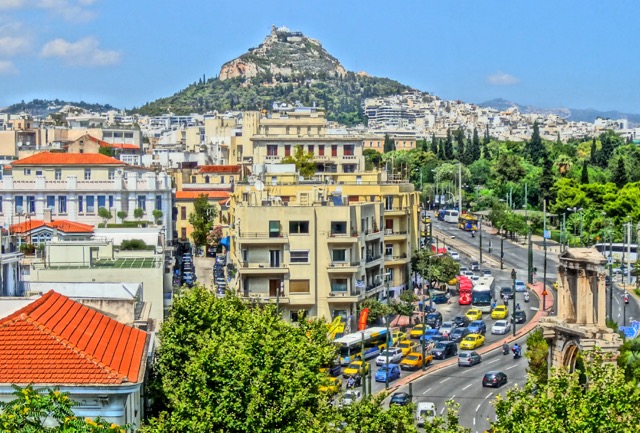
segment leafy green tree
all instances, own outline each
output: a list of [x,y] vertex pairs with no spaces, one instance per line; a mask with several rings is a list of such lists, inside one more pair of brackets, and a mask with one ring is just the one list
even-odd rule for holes
[[128,215],[126,211],[119,211],[117,212],[117,216],[121,221],[121,223],[123,223],[125,219]]
[[140,220],[144,215],[144,210],[140,208],[136,208],[134,211],[134,217],[138,220]]
[[424,278],[432,283],[437,283],[441,285],[456,277],[459,273],[461,265],[448,255],[436,255],[428,249],[420,249],[411,257],[411,264],[412,270],[416,271]]
[[589,180],[588,163],[586,159],[583,161],[583,165],[581,175],[581,184],[588,184],[589,182]]
[[374,168],[379,168],[382,157],[380,153],[376,149],[367,148],[363,150],[363,154],[365,158],[366,170],[370,170]]
[[446,417],[438,416],[430,422],[425,423],[424,430],[425,433],[470,433],[471,429],[463,427],[459,424],[458,413],[459,404],[449,399],[446,403]]
[[154,209],[152,212],[153,217],[156,224],[159,224],[163,216],[163,212],[162,211],[158,209]]
[[554,184],[553,166],[553,162],[551,160],[547,151],[543,149],[542,160],[542,173],[539,184],[539,188],[543,199],[549,201],[552,197],[552,188]]
[[482,157],[485,159],[490,159],[492,158],[491,153],[489,149],[489,144],[491,141],[489,133],[489,125],[486,125],[482,146]]
[[624,159],[619,157],[616,165],[613,171],[611,180],[615,183],[618,188],[622,188],[628,181],[627,172]]
[[413,302],[418,300],[414,293],[410,288],[401,292],[400,296],[392,301],[390,306],[392,313],[401,317],[404,316],[410,317],[413,315],[414,307]]
[[392,313],[391,305],[387,305],[386,301],[382,302],[376,299],[372,298],[366,298],[358,304],[358,313],[365,309],[369,309],[367,321],[368,324],[372,324],[377,323],[379,319],[383,318]]
[[294,154],[286,157],[282,159],[282,163],[287,164],[295,164],[297,170],[300,176],[306,179],[309,178],[315,174],[317,169],[316,165],[314,162],[314,155],[310,152],[305,152],[301,145],[295,146]]
[[220,298],[206,288],[197,285],[191,289],[183,289],[174,302],[169,319],[163,323],[159,336],[160,343],[154,368],[155,380],[160,392],[158,399],[164,401],[166,408],[159,416],[153,418],[142,432],[184,432],[203,433],[224,431],[229,433],[242,432],[268,433],[272,432],[309,433],[317,431],[329,431],[327,425],[321,426],[334,412],[328,407],[328,396],[319,390],[327,376],[318,369],[334,360],[337,354],[335,346],[328,340],[326,323],[316,320],[300,320],[296,325],[283,321],[274,304],[263,306],[249,304],[232,295]]
[[438,143],[436,138],[435,133],[433,133],[431,138],[430,147],[431,151],[434,155],[438,155]]
[[621,137],[613,131],[609,130],[600,135],[601,149],[598,155],[598,162],[601,167],[606,168],[613,155],[615,151],[619,146],[623,144],[623,141]]
[[460,128],[454,132],[455,137],[457,157],[459,161],[466,165],[468,164],[467,158],[468,156],[466,152],[465,141],[464,131]]
[[106,229],[108,221],[113,217],[112,213],[107,209],[104,207],[100,207],[98,210],[98,215],[103,221]]
[[15,399],[8,402],[0,402],[0,432],[49,433],[121,433],[130,426],[119,426],[99,418],[95,420],[77,417],[72,409],[79,404],[69,398],[69,394],[51,388],[34,389],[32,384],[22,388],[13,384]]
[[447,135],[446,140],[445,140],[443,149],[444,151],[444,156],[446,160],[452,160],[454,157],[453,142],[453,138],[450,129],[447,130]]
[[498,183],[504,184],[508,182],[519,182],[526,174],[526,170],[522,163],[522,159],[519,155],[506,153],[502,153],[494,160],[493,167],[495,179]]
[[550,433],[554,432],[575,433],[624,432],[637,431],[637,409],[640,402],[640,393],[634,381],[627,381],[622,370],[611,364],[605,363],[611,359],[598,352],[590,353],[591,359],[584,360],[584,374],[589,380],[585,383],[580,380],[581,372],[570,373],[565,369],[552,370],[547,384],[536,383],[531,377],[523,389],[516,387],[507,391],[506,397],[496,396],[496,410],[497,420],[492,427],[496,433]]
[[535,378],[536,383],[542,384],[546,384],[548,380],[548,359],[549,347],[541,329],[537,329],[528,336],[526,341],[527,349],[524,354],[528,360],[528,364],[527,371],[529,375]]
[[596,138],[594,137],[593,137],[590,150],[590,160],[591,164],[595,164],[598,162],[598,158],[596,142]]
[[383,393],[374,397],[368,397],[354,404],[348,405],[339,411],[339,416],[335,423],[338,424],[343,423],[339,431],[347,433],[362,433],[366,432],[377,433],[417,433],[418,431],[414,421],[414,405],[402,406],[390,406],[388,410],[381,410],[380,407],[386,395]]
[[481,145],[477,128],[474,128],[473,133],[472,139],[469,145],[469,159],[470,163],[480,160],[481,156]]
[[111,147],[101,146],[100,146],[98,150],[99,154],[100,154],[107,156],[112,157],[116,156],[114,154],[115,149]]
[[525,151],[529,159],[533,164],[537,164],[544,156],[545,152],[544,144],[540,135],[539,126],[537,121],[534,121],[532,134],[531,138],[527,143],[525,147]]
[[384,142],[383,149],[385,153],[390,152],[395,150],[395,143],[390,137],[387,133],[384,137]]
[[634,381],[638,382],[640,379],[640,337],[626,340],[620,350],[620,354],[617,360],[618,366],[623,370],[625,377],[628,381]]
[[195,245],[200,248],[205,245],[207,237],[212,229],[214,220],[217,215],[217,211],[216,207],[209,203],[209,198],[207,194],[202,194],[194,200],[194,211],[189,214],[188,221],[191,225],[193,229],[191,236]]

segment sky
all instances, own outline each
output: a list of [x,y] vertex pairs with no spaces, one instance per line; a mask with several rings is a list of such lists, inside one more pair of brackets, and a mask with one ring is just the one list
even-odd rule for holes
[[638,57],[640,2],[636,0],[595,1],[591,0],[482,1],[402,0],[394,2],[378,0],[282,0],[276,1],[163,0],[0,0],[0,107],[37,98],[109,104],[119,108],[130,108],[173,94],[202,77],[217,76],[222,64],[259,45],[273,25],[289,27],[317,40],[349,70],[387,77],[440,97],[476,103],[498,98],[543,108],[589,108],[640,113],[639,56]]

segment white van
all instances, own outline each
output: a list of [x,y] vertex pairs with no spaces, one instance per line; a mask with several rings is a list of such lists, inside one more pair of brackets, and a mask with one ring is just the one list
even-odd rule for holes
[[430,422],[435,418],[436,414],[436,407],[434,403],[430,402],[421,402],[417,403],[416,416],[417,427],[423,427],[426,422]]

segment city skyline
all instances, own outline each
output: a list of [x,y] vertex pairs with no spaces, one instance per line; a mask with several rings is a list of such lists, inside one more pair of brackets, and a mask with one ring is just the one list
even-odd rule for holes
[[640,6],[629,1],[606,5],[590,1],[556,4],[546,0],[537,3],[537,8],[525,9],[515,4],[496,2],[446,4],[407,2],[403,8],[389,9],[378,0],[361,5],[330,1],[318,4],[248,2],[240,11],[231,4],[187,4],[85,0],[43,0],[28,2],[21,0],[0,0],[0,106],[4,106],[24,100],[53,98],[107,104],[126,109],[170,95],[199,80],[217,75],[222,64],[258,45],[273,25],[289,27],[317,40],[350,71],[365,71],[372,75],[391,78],[446,99],[477,103],[499,98],[543,108],[589,108],[639,113],[638,92],[634,79],[633,38],[627,33]]

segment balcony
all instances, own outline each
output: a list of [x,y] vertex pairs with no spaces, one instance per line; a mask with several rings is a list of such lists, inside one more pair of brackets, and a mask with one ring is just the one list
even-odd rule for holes
[[365,230],[365,241],[369,241],[381,239],[384,232],[376,228],[373,229],[369,229]]
[[280,162],[282,158],[281,156],[277,155],[267,155],[265,158],[266,161],[273,162]]
[[333,303],[351,303],[360,301],[364,299],[366,295],[365,291],[363,290],[354,289],[349,291],[345,289],[346,290],[336,290],[332,287],[331,291],[328,295],[328,302]]
[[246,232],[242,231],[240,234],[240,238],[239,240],[241,244],[286,244],[288,241],[288,236],[286,233],[276,232]]
[[365,268],[368,268],[378,266],[382,264],[382,256],[380,255],[367,255],[366,259],[365,260]]
[[406,253],[404,253],[400,255],[386,255],[384,256],[385,266],[392,265],[400,265],[405,264],[410,262],[410,259],[408,258]]
[[378,293],[384,290],[385,288],[385,284],[381,282],[377,284],[371,284],[366,287],[366,296],[369,297]]
[[357,272],[360,268],[361,262],[357,261],[355,262],[331,262],[328,266],[328,273],[352,273]]
[[359,238],[358,233],[354,231],[350,235],[346,233],[334,233],[332,232],[328,233],[328,238],[327,243],[343,243],[352,244],[357,242]]
[[384,211],[384,215],[387,216],[403,216],[408,214],[409,210],[408,206],[404,208],[395,207],[393,208],[385,208]]
[[277,266],[267,263],[259,263],[239,262],[239,271],[241,275],[280,275],[289,273],[289,269],[287,265],[281,264]]
[[278,302],[281,304],[289,304],[290,300],[288,296],[280,296],[279,298],[273,293],[259,292],[243,291],[242,298],[246,300],[261,303],[272,303],[274,304]]
[[406,231],[395,231],[391,229],[385,229],[384,233],[384,237],[385,241],[392,241],[396,240],[400,241],[402,240],[406,240],[408,232]]

